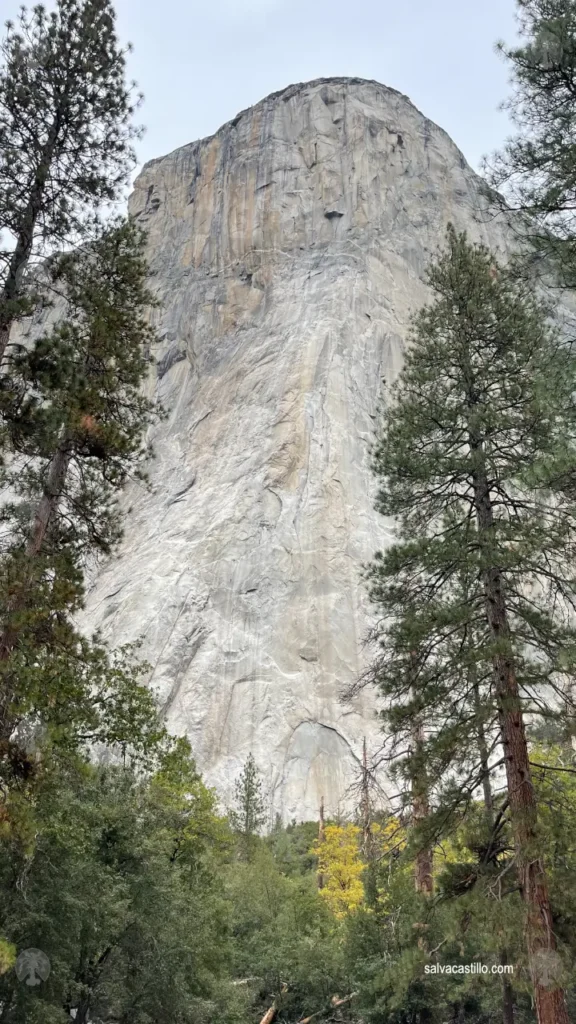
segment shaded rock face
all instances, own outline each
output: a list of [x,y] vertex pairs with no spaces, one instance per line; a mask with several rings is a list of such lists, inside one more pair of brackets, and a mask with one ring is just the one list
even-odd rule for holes
[[290,87],[236,117],[215,135],[147,164],[136,182],[130,209],[148,231],[152,282],[164,307],[156,314],[162,341],[149,387],[167,409],[168,417],[152,431],[151,494],[133,484],[126,496],[126,532],[119,556],[101,566],[88,594],[85,628],[100,628],[115,645],[144,636],[143,653],[153,666],[151,678],[173,732],[189,735],[199,765],[227,802],[247,753],[253,752],[264,777],[270,812],[286,819],[316,817],[322,796],[329,815],[354,803],[350,792],[365,736],[370,751],[380,743],[374,700],[366,693],[349,706],[339,702],[340,693],[362,673],[370,611],[361,577],[361,566],[390,541],[390,526],[373,509],[375,483],[370,474],[369,451],[383,381],[392,380],[400,368],[409,315],[427,299],[423,271],[451,221],[498,249],[505,249],[505,224],[491,216],[476,177],[447,135],[418,112],[405,96],[374,82],[336,78]]

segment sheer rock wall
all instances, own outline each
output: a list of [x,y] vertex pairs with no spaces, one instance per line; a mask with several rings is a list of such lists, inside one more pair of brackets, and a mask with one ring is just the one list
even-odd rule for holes
[[143,653],[153,666],[150,682],[156,688],[172,730],[189,735],[198,763],[226,802],[246,755],[252,750],[264,776],[270,812],[286,819],[316,817],[321,796],[329,814],[348,807],[364,735],[371,751],[381,742],[373,702],[367,693],[347,707],[338,700],[343,688],[360,675],[366,658],[362,643],[371,615],[361,578],[361,565],[390,540],[390,527],[373,510],[375,485],[369,469],[369,450],[383,380],[392,380],[400,368],[409,315],[426,299],[423,274],[450,221],[499,250],[505,249],[506,225],[488,209],[477,178],[449,137],[399,93],[374,82],[334,78],[290,87],[237,116],[212,137],[186,146],[146,165],[136,182],[130,209],[148,231],[152,282],[164,306],[156,315],[162,340],[149,387],[168,410],[168,418],[152,430],[151,494],[135,484],[128,487],[126,533],[119,556],[100,566],[88,596],[84,627],[99,628],[115,644],[144,636]]

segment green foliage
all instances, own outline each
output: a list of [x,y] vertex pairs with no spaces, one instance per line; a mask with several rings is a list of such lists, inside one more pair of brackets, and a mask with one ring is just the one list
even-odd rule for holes
[[[373,911],[362,911],[347,922],[347,954],[352,959],[356,985],[359,989],[358,1008],[361,1018],[374,1024],[439,1024],[454,1019],[480,1024],[501,1020],[501,980],[495,975],[426,973],[425,968],[438,964],[468,965],[476,962],[491,965],[500,963],[504,942],[509,941],[508,955],[516,970],[512,978],[518,1011],[525,1012],[530,1004],[525,994],[526,976],[521,950],[522,922],[520,903],[517,893],[513,905],[488,897],[483,883],[459,898],[446,896],[443,877],[435,899],[431,901],[416,892],[414,884],[414,863],[408,850],[378,870],[378,887],[386,896]],[[469,866],[476,860],[475,852],[466,846],[465,837],[459,837],[448,852],[445,844],[436,852],[441,858],[443,850],[452,871],[459,863]],[[446,861],[440,875],[446,874]],[[533,1020],[530,1015],[518,1019]]]
[[294,821],[284,828],[280,822],[265,840],[272,852],[276,863],[282,873],[290,877],[309,875],[315,871],[317,866],[317,857],[310,851],[318,833],[318,826],[316,822],[302,822],[298,823]]
[[[504,639],[494,640],[487,618],[484,579],[491,566],[497,565],[506,592],[510,627],[509,648],[516,662],[522,705],[531,715],[557,717],[566,712],[574,663],[576,634],[569,615],[576,593],[574,565],[576,523],[571,484],[575,454],[575,359],[546,321],[545,311],[512,274],[497,265],[488,252],[450,231],[447,249],[428,274],[436,299],[415,318],[405,367],[391,396],[374,454],[374,468],[381,481],[377,507],[383,514],[396,516],[399,540],[368,568],[371,598],[385,615],[373,636],[379,647],[372,677],[385,699],[382,714],[387,731],[408,754],[396,760],[396,771],[408,779],[413,768],[412,733],[418,723],[426,728],[420,753],[431,786],[442,784],[466,801],[482,780],[485,768],[470,746],[470,737],[483,732],[491,750],[498,735],[498,700],[492,685],[492,658],[504,649]],[[493,524],[481,537],[476,524],[476,472],[485,466],[493,502]],[[558,695],[558,712],[542,694],[550,692]]]
[[[178,740],[165,749],[154,768],[136,771],[130,766],[95,766],[62,756],[48,763],[21,813],[29,825],[29,843],[0,830],[0,931],[17,949],[39,947],[49,955],[53,971],[48,982],[32,992],[17,981],[10,967],[0,979],[0,1000],[14,997],[7,1024],[67,1020],[70,1007],[105,1021],[165,1024],[166,1015],[185,1024],[254,1024],[276,1002],[278,1021],[288,1024],[313,1013],[330,1018],[333,998],[357,993],[342,1009],[343,1019],[378,1024],[440,1023],[454,1018],[474,1024],[490,1024],[498,1018],[502,984],[497,976],[426,975],[425,963],[497,963],[504,947],[516,973],[511,977],[519,1021],[531,1021],[522,938],[522,910],[512,871],[500,878],[507,854],[504,842],[497,859],[477,869],[485,844],[485,808],[475,804],[450,841],[436,847],[436,898],[431,904],[415,891],[411,847],[378,859],[373,866],[379,898],[370,905],[362,904],[339,921],[317,889],[315,863],[306,861],[305,845],[319,828],[315,822],[276,828],[271,837],[254,837],[251,861],[237,860],[227,822],[216,813],[214,795],[202,785],[185,740]],[[573,945],[573,855],[576,802],[571,773],[562,776],[560,788],[543,768],[536,781],[543,810],[556,930]],[[538,748],[532,755],[540,764],[569,766],[561,750]],[[461,889],[458,883],[473,870],[474,884]]]
[[[533,748],[531,754],[535,784],[539,801],[541,828],[544,839],[546,860],[549,865],[555,928],[557,934],[568,950],[567,961],[576,966],[576,888],[574,884],[574,866],[576,862],[576,758],[573,750],[569,756],[560,748],[540,745]],[[572,982],[576,986],[576,971]],[[539,770],[535,765],[547,766]]]
[[226,937],[226,909],[216,871],[225,849],[226,825],[216,812],[214,798],[203,786],[184,743],[179,743],[167,751],[157,772],[143,775],[128,767],[97,767],[71,759],[47,768],[35,792],[32,813],[35,837],[31,848],[19,854],[9,842],[0,845],[0,886],[3,896],[1,930],[20,949],[40,947],[50,958],[53,973],[39,991],[26,989],[10,971],[0,982],[0,1001],[13,999],[13,1008],[6,1019],[15,1024],[40,1017],[39,1005],[61,1013],[75,1007],[78,1020],[99,1017],[140,1022],[164,1021],[167,1013],[182,1021],[193,1021],[215,994],[230,954]]
[[553,259],[563,285],[573,287],[576,279],[575,218],[576,180],[574,174],[576,146],[576,5],[573,0],[517,0],[521,43],[511,46],[500,43],[499,47],[512,72],[513,93],[504,105],[519,131],[494,158],[489,168],[491,183],[504,190],[507,200],[530,215],[518,225],[522,235],[532,244],[536,261],[532,262],[532,272],[536,269],[538,258]]
[[91,549],[108,553],[121,534],[116,496],[130,473],[136,471],[148,451],[141,438],[153,415],[153,407],[141,391],[149,366],[149,353],[156,336],[149,325],[149,311],[156,303],[146,284],[147,266],[144,254],[145,238],[133,222],[119,220],[102,229],[86,248],[68,254],[51,262],[52,287],[60,289],[60,302],[56,324],[45,333],[35,335],[24,344],[13,344],[8,366],[11,391],[5,394],[4,407],[11,449],[23,457],[5,479],[18,500],[3,505],[2,520],[24,548],[30,537],[30,511],[35,509],[43,496],[56,457],[61,454],[64,466],[49,524],[42,546],[44,557],[51,548],[61,560],[66,556],[76,562]]
[[[17,980],[10,958],[0,982],[0,1003],[7,1002],[6,1024],[48,1020],[66,1021],[72,1008],[84,1024],[90,1019],[136,1024],[164,1024],[167,1018],[185,1024],[252,1024],[277,1000],[279,1021],[289,1021],[327,1009],[336,993],[349,994],[352,977],[344,956],[344,932],[317,891],[314,867],[286,873],[265,839],[254,836],[250,862],[233,856],[233,838],[225,819],[217,814],[214,794],[202,784],[185,740],[174,740],[157,755],[155,767],[121,765],[97,766],[62,753],[45,764],[31,794],[10,796],[23,823],[18,833],[0,828],[0,932],[18,951],[34,947],[45,951],[53,967],[48,981],[32,991]],[[290,864],[301,858],[303,841],[318,825],[308,823],[275,836]],[[286,852],[293,840],[294,857]]]
[[[82,750],[93,744],[104,744],[120,753],[127,752],[146,761],[152,757],[165,732],[159,719],[154,693],[141,679],[148,666],[136,660],[134,648],[130,646],[111,652],[99,640],[89,641],[69,628],[59,630],[49,643],[34,645],[33,641],[21,643],[1,675],[14,691],[10,720],[17,732],[20,745],[6,742],[0,748],[0,777],[5,787],[33,781],[39,761],[49,757],[55,749]],[[56,644],[59,638],[63,640],[60,650]]]
[[[358,994],[357,1007],[361,1018],[371,1024],[409,1024],[425,1021],[436,1024],[455,1019],[477,1024],[491,1024],[502,1019],[502,976],[497,974],[425,974],[425,965],[483,963],[490,968],[506,962],[515,968],[508,976],[517,1021],[532,1022],[536,1019],[531,1004],[530,979],[523,939],[523,910],[511,855],[510,825],[505,820],[494,858],[484,859],[489,835],[484,805],[474,802],[449,840],[440,840],[434,851],[435,896],[430,902],[415,892],[413,853],[409,845],[401,854],[374,867],[381,899],[345,919],[346,956]],[[576,855],[576,779],[574,757],[561,748],[541,745],[532,749],[531,762],[548,766],[534,772],[545,860],[550,884],[554,929],[569,969],[566,977],[569,1013],[573,1014],[576,1000],[574,904],[575,897],[574,862]]]
[[[397,541],[369,567],[370,595],[380,614],[373,638],[379,646],[371,678],[383,697],[382,713],[405,812],[413,811],[414,779],[423,784],[430,813],[412,829],[409,854],[435,845],[465,822],[469,837],[455,839],[462,849],[437,879],[437,897],[457,907],[457,921],[436,912],[441,937],[420,932],[425,916],[415,919],[420,940],[402,950],[409,986],[423,984],[415,964],[441,941],[444,957],[460,948],[471,952],[470,933],[489,957],[513,954],[521,962],[517,948],[524,917],[518,898],[527,861],[544,862],[545,834],[537,824],[537,808],[529,776],[522,808],[511,780],[526,751],[522,732],[517,732],[519,750],[510,746],[505,730],[513,714],[516,727],[522,727],[522,716],[555,720],[573,712],[572,685],[576,649],[574,560],[576,535],[573,470],[576,460],[576,359],[549,321],[546,310],[512,270],[499,266],[490,253],[449,228],[446,248],[427,274],[434,300],[415,316],[406,362],[384,412],[380,435],[374,450],[374,468],[381,482],[376,507],[397,522]],[[507,800],[493,805],[489,790],[481,821],[472,821],[473,800],[503,764],[506,768]],[[429,1010],[434,1004],[438,983],[427,980],[421,995]],[[498,926],[494,905],[505,899],[509,933]],[[478,995],[476,978],[460,995]],[[463,916],[476,924],[472,932],[458,924]],[[391,1007],[398,996],[397,985],[385,998]]]
[[234,973],[240,979],[251,978],[254,1002],[261,1016],[274,1000],[278,1000],[280,1021],[292,1021],[322,1008],[336,992],[349,991],[350,977],[344,959],[338,924],[318,892],[314,873],[286,876],[279,868],[266,844],[260,840],[249,862],[236,862],[229,867],[226,889],[232,908],[232,934],[234,946]]
[[[22,345],[13,346],[9,362],[10,389],[2,396],[9,445],[18,458],[4,476],[13,498],[2,505],[0,519],[5,530],[0,570],[0,605],[2,621],[0,669],[0,725],[5,742],[18,727],[39,736],[48,730],[52,741],[147,745],[158,733],[153,698],[139,681],[147,668],[136,664],[132,647],[111,655],[97,638],[91,642],[79,635],[72,622],[83,598],[83,573],[87,555],[93,551],[108,553],[121,534],[118,495],[130,472],[136,475],[145,450],[141,438],[151,415],[151,406],[140,390],[148,368],[147,350],[153,340],[147,310],[153,302],[147,288],[142,235],[131,222],[117,222],[102,230],[89,247],[52,262],[53,283],[62,288],[61,315],[51,330]],[[0,755],[7,781],[19,749],[9,745]]]
[[15,25],[9,22],[0,52],[3,66],[0,71],[0,231],[11,231],[16,246],[3,252],[0,261],[0,355],[4,354],[12,321],[30,311],[37,289],[24,275],[32,260],[85,235],[97,209],[120,198],[135,159],[131,141],[141,133],[130,125],[134,105],[125,80],[125,56],[116,39],[114,10],[109,0],[59,0],[51,12],[41,5],[22,9]]
[[250,753],[240,775],[235,784],[235,803],[229,812],[229,818],[232,829],[236,832],[240,840],[240,849],[243,856],[249,859],[254,848],[254,840],[264,826],[266,819],[262,789],[262,781],[252,753]]

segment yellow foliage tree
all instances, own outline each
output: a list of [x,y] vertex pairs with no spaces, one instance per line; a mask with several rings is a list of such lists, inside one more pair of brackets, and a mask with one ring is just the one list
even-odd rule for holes
[[361,905],[364,897],[364,888],[361,876],[365,867],[361,857],[360,849],[361,829],[354,825],[326,825],[322,839],[315,842],[311,851],[318,857],[318,873],[323,879],[323,886],[319,892],[337,918],[341,919]]
[[0,937],[0,974],[5,974],[14,964],[16,960],[16,948],[13,944],[8,942],[4,939]]
[[369,827],[376,853],[380,858],[394,851],[399,851],[405,848],[406,844],[406,834],[405,830],[396,816],[390,815],[383,823],[375,822]]

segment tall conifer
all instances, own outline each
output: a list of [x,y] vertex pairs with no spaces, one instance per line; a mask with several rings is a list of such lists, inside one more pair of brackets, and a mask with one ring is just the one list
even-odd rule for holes
[[516,0],[521,40],[514,45],[497,44],[511,71],[512,93],[504,105],[516,130],[501,151],[486,162],[491,184],[502,190],[507,203],[529,215],[515,222],[520,233],[530,244],[532,253],[531,274],[540,265],[549,269],[552,261],[561,284],[573,288],[576,282],[576,0]]
[[147,289],[143,237],[130,221],[110,224],[88,245],[51,263],[52,288],[60,291],[54,326],[16,346],[10,354],[10,371],[17,388],[7,416],[15,457],[5,473],[12,497],[0,508],[4,547],[0,563],[0,740],[7,745],[15,729],[28,719],[44,724],[58,720],[67,697],[72,720],[75,708],[90,709],[90,694],[98,693],[97,670],[114,686],[108,694],[108,711],[120,713],[120,692],[134,712],[144,693],[119,685],[123,676],[108,665],[103,649],[77,636],[72,617],[82,603],[85,560],[90,552],[108,553],[121,534],[119,494],[130,473],[142,476],[140,465],[147,450],[143,437],[153,409],[141,390],[148,367],[147,351],[154,337],[148,321],[152,297]]
[[471,738],[496,734],[500,752],[490,765],[503,764],[517,869],[526,911],[527,941],[539,1024],[568,1024],[560,977],[549,969],[558,959],[525,726],[526,716],[554,714],[554,703],[565,700],[576,657],[576,573],[576,506],[572,497],[576,458],[576,358],[548,323],[545,310],[527,288],[480,246],[474,246],[450,227],[447,248],[428,273],[435,300],[416,316],[404,369],[392,393],[374,455],[374,466],[381,482],[377,505],[383,514],[397,518],[399,540],[372,566],[372,598],[385,613],[378,631],[382,650],[377,677],[386,697],[386,720],[398,731],[427,726],[428,780],[439,780],[448,769],[471,796],[485,774],[486,751],[470,756]]
[[1,47],[0,90],[0,231],[4,248],[0,253],[0,360],[5,353],[13,323],[30,310],[38,287],[26,272],[44,255],[81,239],[103,205],[115,202],[121,194],[134,160],[131,142],[139,132],[130,124],[134,106],[131,89],[125,82],[125,55],[116,38],[114,10],[109,0],[58,0],[52,12],[37,4],[29,11],[22,7],[16,26],[10,23]]

